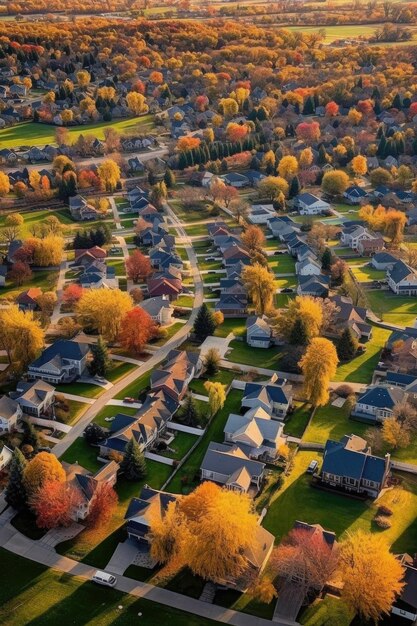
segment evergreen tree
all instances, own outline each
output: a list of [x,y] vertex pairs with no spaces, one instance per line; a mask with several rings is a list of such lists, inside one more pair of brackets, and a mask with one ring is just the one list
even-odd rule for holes
[[347,361],[352,359],[356,354],[358,346],[358,341],[352,332],[350,328],[346,328],[343,332],[339,339],[337,343],[337,352],[338,356],[341,361]]
[[308,96],[304,104],[303,111],[302,110],[303,115],[311,115],[313,114],[315,110],[314,101],[312,97]]
[[392,102],[391,108],[395,108],[400,110],[402,108],[402,104],[401,97],[399,93],[396,93]]
[[34,451],[37,451],[39,447],[39,436],[34,426],[31,422],[27,421],[23,421],[22,425],[23,429],[23,433],[22,446],[27,445],[32,447]]
[[170,168],[167,168],[164,175],[164,181],[166,185],[167,188],[173,188],[176,182],[175,176],[173,172]]
[[108,355],[108,349],[106,344],[100,335],[97,342],[97,343],[92,345],[91,349],[93,356],[93,358],[89,365],[89,371],[92,376],[96,376],[96,375],[104,377],[107,373],[110,367],[111,361]]
[[385,135],[381,135],[377,150],[377,156],[381,157],[382,158],[384,157],[387,144],[386,138]]
[[157,179],[155,175],[152,171],[149,171],[148,176],[148,182],[150,186],[156,185]]
[[297,196],[301,189],[301,185],[298,176],[294,176],[291,181],[291,182],[289,190],[289,197],[292,198],[296,196]]
[[24,510],[27,505],[27,496],[24,481],[24,472],[27,462],[22,453],[18,448],[15,448],[10,466],[9,475],[9,480],[6,488],[5,497],[7,503],[12,507],[18,511]]
[[318,152],[318,164],[323,165],[327,163],[328,161],[328,157],[324,144],[320,144]]
[[306,328],[305,321],[301,317],[297,317],[292,328],[289,339],[289,342],[294,345],[307,345],[309,342],[308,334]]
[[106,439],[106,433],[102,427],[98,424],[91,422],[86,428],[84,432],[84,437],[88,444],[92,445],[96,445],[100,442]]
[[201,341],[205,340],[209,335],[213,335],[216,327],[215,321],[213,318],[213,316],[206,303],[203,303],[198,312],[196,319],[194,323],[194,332],[197,338]]
[[191,393],[187,394],[187,395],[181,408],[180,418],[183,423],[190,426],[197,426],[200,422],[200,416],[197,407],[196,403]]
[[331,265],[332,257],[331,251],[327,247],[324,251],[321,259],[322,263],[322,269],[326,270],[330,270]]
[[136,481],[146,476],[147,471],[145,458],[141,449],[136,440],[132,437],[126,446],[123,458],[120,465],[120,471],[125,479],[132,481]]

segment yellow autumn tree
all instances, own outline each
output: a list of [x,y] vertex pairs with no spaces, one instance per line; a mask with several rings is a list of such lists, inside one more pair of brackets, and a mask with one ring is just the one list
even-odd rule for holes
[[259,194],[261,198],[266,198],[272,201],[281,191],[285,197],[288,197],[289,186],[287,181],[283,177],[279,176],[268,176],[259,182],[258,188]]
[[98,331],[106,341],[114,341],[119,336],[122,321],[125,316],[133,307],[133,300],[129,294],[118,289],[100,289],[96,290],[85,290],[77,305],[76,310],[79,323],[85,328],[92,328]]
[[136,115],[140,115],[147,112],[149,108],[146,102],[145,96],[137,92],[131,92],[127,93],[126,99],[129,109]]
[[224,117],[228,118],[232,117],[237,114],[239,109],[238,104],[236,100],[232,98],[224,98],[220,100],[219,105]]
[[113,192],[116,188],[121,178],[121,171],[119,166],[113,159],[107,159],[100,164],[97,169],[99,178],[101,182],[102,186],[106,191]]
[[253,265],[245,266],[241,275],[242,281],[255,307],[257,314],[262,315],[266,313],[271,308],[276,286],[274,275],[268,270],[270,269],[257,263]]
[[61,263],[63,256],[65,242],[62,237],[55,235],[49,235],[43,238],[34,237],[27,239],[25,243],[28,247],[33,249],[33,259],[34,265],[41,267],[48,267],[57,266]]
[[365,156],[361,155],[356,155],[352,160],[350,165],[352,170],[355,175],[360,176],[364,176],[367,172],[367,161]]
[[303,389],[306,397],[314,407],[326,405],[329,400],[329,384],[336,374],[338,359],[336,349],[332,342],[322,337],[316,337],[312,339],[299,363],[304,378]]
[[280,176],[287,180],[291,180],[295,176],[296,176],[298,172],[298,162],[295,156],[288,155],[283,157],[280,161],[278,165],[278,172]]
[[252,502],[247,495],[221,488],[213,483],[206,481],[196,488],[193,492],[170,505],[162,523],[159,523],[157,517],[151,520],[150,532],[148,536],[151,544],[151,553],[155,558],[172,566],[174,562],[178,568],[186,566],[196,575],[216,583],[232,580],[245,573],[248,568],[247,554],[256,546],[257,524],[257,517],[252,510]]
[[395,449],[407,447],[410,443],[411,438],[410,434],[410,430],[405,427],[405,425],[401,423],[394,418],[390,418],[388,419],[384,419],[382,427],[382,439],[391,449]]
[[29,462],[24,471],[24,482],[29,495],[36,493],[46,482],[53,481],[64,482],[66,478],[65,471],[57,458],[54,454],[47,452],[40,452]]
[[32,311],[21,311],[16,304],[11,306],[0,311],[0,343],[1,349],[5,350],[9,361],[17,368],[23,369],[32,361],[37,357],[44,345],[44,332],[41,327],[39,320],[35,319]]
[[402,581],[404,570],[398,559],[390,552],[387,542],[380,534],[366,533],[362,529],[350,534],[341,544],[340,557],[340,566],[343,583],[342,598],[364,621],[370,621],[377,623],[383,614],[388,614],[392,604],[404,585]]
[[0,197],[2,197],[6,196],[9,192],[11,187],[10,185],[10,181],[8,175],[3,172],[0,171]]
[[294,332],[294,328],[302,326],[306,340],[308,341],[319,335],[323,322],[323,306],[321,300],[310,296],[297,296],[288,302],[287,308],[279,310],[273,322],[274,327],[279,335],[283,336],[287,341],[291,341]]
[[312,151],[310,147],[307,147],[301,151],[299,158],[299,166],[303,169],[307,168],[312,165],[313,161],[313,155]]
[[322,190],[330,196],[342,195],[347,188],[349,184],[349,176],[342,170],[334,170],[325,173],[322,180]]
[[204,386],[208,392],[209,396],[209,404],[210,412],[212,416],[216,414],[224,405],[226,398],[226,386],[218,382],[205,381]]

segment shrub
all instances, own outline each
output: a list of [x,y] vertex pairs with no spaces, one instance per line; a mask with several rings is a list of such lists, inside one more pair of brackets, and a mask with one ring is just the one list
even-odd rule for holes
[[384,505],[380,505],[378,508],[377,513],[378,516],[389,516],[393,515],[393,511],[388,507]]
[[344,398],[348,398],[350,395],[354,394],[354,390],[353,389],[350,385],[346,384],[341,384],[336,390],[336,394],[340,397]]
[[388,529],[392,526],[391,522],[384,516],[379,516],[381,515],[374,517],[374,521],[377,526],[382,529]]

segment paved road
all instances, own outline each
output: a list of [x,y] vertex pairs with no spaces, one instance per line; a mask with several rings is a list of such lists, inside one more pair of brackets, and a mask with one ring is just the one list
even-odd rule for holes
[[196,315],[203,302],[203,284],[197,263],[197,259],[190,239],[185,232],[175,214],[167,204],[165,209],[178,233],[184,240],[186,250],[195,284],[195,296],[193,308],[189,319],[183,326],[166,344],[156,351],[148,361],[139,366],[96,399],[93,405],[90,405],[68,435],[53,448],[53,453],[59,458],[83,432],[87,426],[94,418],[108,403],[112,399],[128,385],[136,381],[139,377],[155,368],[159,363],[165,359],[170,351],[180,345],[188,335],[193,326]]

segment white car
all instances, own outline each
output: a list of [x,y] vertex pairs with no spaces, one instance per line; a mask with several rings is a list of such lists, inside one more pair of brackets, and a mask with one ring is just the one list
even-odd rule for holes
[[117,582],[117,578],[113,575],[100,570],[96,571],[92,578],[92,581],[98,584],[104,585],[105,586],[114,587]]

